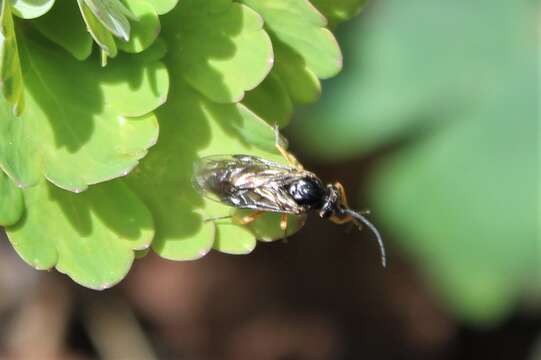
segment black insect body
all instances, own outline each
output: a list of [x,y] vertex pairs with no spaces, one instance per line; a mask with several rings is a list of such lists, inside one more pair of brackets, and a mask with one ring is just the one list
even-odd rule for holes
[[353,222],[359,226],[363,224],[370,228],[377,237],[382,255],[382,263],[385,267],[386,259],[381,237],[376,228],[361,214],[349,209],[344,189],[340,183],[326,185],[313,173],[303,169],[296,159],[280,145],[277,132],[277,148],[286,159],[290,166],[280,164],[257,157],[248,155],[221,155],[205,157],[194,164],[194,175],[192,181],[196,190],[205,197],[236,208],[255,210],[252,214],[236,220],[242,224],[247,224],[253,221],[266,212],[282,213],[280,226],[283,231],[287,232],[287,214],[304,216],[311,211],[317,211],[322,218],[328,218],[332,221],[339,224]]
[[298,205],[306,207],[308,209],[316,209],[321,208],[327,192],[320,180],[309,176],[299,179],[288,186],[288,192]]

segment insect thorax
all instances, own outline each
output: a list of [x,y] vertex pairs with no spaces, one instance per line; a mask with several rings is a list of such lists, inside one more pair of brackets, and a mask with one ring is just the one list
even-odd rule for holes
[[294,180],[288,186],[287,191],[297,204],[308,209],[320,209],[324,202],[326,194],[326,190],[322,182],[316,177],[310,174],[304,176]]

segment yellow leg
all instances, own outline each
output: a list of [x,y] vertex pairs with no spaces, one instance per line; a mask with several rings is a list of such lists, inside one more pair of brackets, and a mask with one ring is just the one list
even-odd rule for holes
[[279,129],[277,125],[274,126],[275,136],[275,146],[282,156],[283,156],[290,166],[295,168],[299,170],[303,170],[304,168],[296,158],[296,157],[287,151],[282,144],[280,136]]
[[240,218],[234,217],[235,222],[242,225],[247,225],[253,222],[263,215],[266,212],[262,211],[255,211],[253,213]]
[[210,218],[204,219],[204,222],[210,222],[210,221],[214,222],[218,220],[229,219],[233,219],[233,222],[237,224],[243,225],[247,225],[253,222],[263,215],[266,212],[262,211],[254,211],[254,212],[248,215],[241,217],[240,217],[236,215],[230,215]]
[[338,182],[337,182],[333,185],[339,190],[341,197],[341,202],[346,208],[350,208],[349,207],[345,190],[342,184]]
[[[349,208],[349,207],[345,190],[342,184],[338,182],[337,181],[334,185],[339,191],[340,192],[341,200],[342,204],[347,208]],[[332,219],[330,220],[338,224],[343,224],[352,221],[360,228],[362,227],[362,224],[357,221],[350,216],[341,219],[334,216],[330,218]],[[370,210],[364,210],[359,212],[362,214],[365,215],[370,214]]]
[[203,219],[203,222],[214,222],[220,220],[233,218],[233,216],[231,215],[227,215],[225,216],[221,216],[217,217],[207,218]]
[[[342,184],[338,182],[337,182],[333,185],[339,190],[341,197],[341,201],[344,206],[348,208],[350,208],[349,207],[345,190]],[[362,215],[366,215],[370,214],[370,210],[363,210],[359,211]]]
[[287,214],[283,214],[281,215],[280,226],[281,229],[284,233],[284,238],[288,237],[287,236],[288,222],[288,218]]
[[[347,208],[349,207],[345,190],[342,184],[338,182],[337,182],[333,185],[337,188],[340,193],[340,201],[343,206]],[[347,216],[342,218],[340,218],[334,215],[329,219],[333,222],[337,224],[342,224],[347,223],[354,220],[351,216]]]
[[330,217],[330,219],[331,221],[337,224],[344,224],[354,220],[351,216],[347,216],[342,218],[340,218],[334,215]]

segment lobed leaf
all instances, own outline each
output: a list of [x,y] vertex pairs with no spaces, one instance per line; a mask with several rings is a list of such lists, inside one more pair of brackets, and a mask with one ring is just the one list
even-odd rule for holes
[[[198,258],[204,255],[213,247],[224,252],[237,254],[250,252],[254,248],[256,240],[254,234],[243,226],[232,224],[230,220],[204,222],[205,219],[231,214],[234,209],[203,199],[196,193],[191,184],[192,167],[194,162],[202,156],[219,154],[250,154],[284,162],[274,148],[274,134],[272,128],[241,104],[220,104],[214,103],[195,91],[184,81],[183,74],[171,71],[172,85],[169,100],[157,113],[161,128],[160,141],[149,153],[136,170],[126,178],[129,185],[139,194],[153,213],[156,220],[156,234],[152,247],[160,256],[170,259],[181,260],[189,260]],[[263,224],[257,220],[255,226]],[[260,233],[266,234],[263,228]],[[293,225],[291,231],[296,231]]]
[[273,57],[272,47],[269,37],[262,28],[263,22],[259,15],[245,6],[231,1],[185,0],[170,13],[164,16],[162,20],[164,38],[167,42],[171,66],[178,68],[186,82],[213,101],[221,103],[236,102],[241,101],[245,91],[255,88],[265,77],[272,67]]
[[[153,237],[152,248],[162,257],[178,260],[197,259],[213,249],[232,254],[244,254],[253,250],[257,239],[268,241],[283,237],[277,214],[266,215],[249,226],[236,225],[233,220],[206,221],[216,217],[242,212],[202,198],[193,189],[190,182],[193,162],[203,156],[228,153],[245,153],[284,163],[275,148],[274,130],[261,117],[272,123],[287,124],[292,111],[292,101],[313,101],[320,93],[319,79],[334,75],[340,68],[340,52],[321,15],[307,1],[247,2],[248,6],[227,0],[185,0],[162,19],[163,39],[156,39],[161,28],[158,16],[172,9],[177,0],[126,0],[125,5],[117,0],[77,0],[82,21],[73,2],[61,0],[49,14],[32,21],[33,27],[63,50],[43,42],[31,27],[25,27],[20,38],[20,53],[26,81],[21,90],[26,99],[26,111],[19,120],[9,112],[9,102],[0,102],[0,166],[8,176],[0,171],[0,199],[8,199],[14,206],[7,210],[0,205],[0,224],[11,224],[6,230],[15,249],[28,263],[39,269],[57,268],[84,286],[99,289],[110,287],[125,275],[135,257],[144,256]],[[98,68],[95,57],[88,59],[92,49],[91,37],[99,44],[103,57],[117,57],[105,68]],[[127,178],[96,185],[79,195],[64,191],[80,192],[90,185],[128,174],[146,156]],[[277,58],[274,70],[269,74],[274,61],[273,44],[264,28],[262,14],[272,35]],[[288,236],[302,227],[302,219],[292,217]],[[169,77],[165,67],[160,61],[167,48],[166,65],[172,80],[168,96]],[[147,154],[147,149],[157,141],[158,119],[161,127],[160,142]],[[118,49],[140,55],[118,56]],[[238,103],[249,92],[243,104]]]
[[132,19],[136,19],[135,15],[118,0],[82,0],[84,3],[96,18],[103,26],[115,36],[127,42],[130,38],[130,33],[131,27],[128,18]]
[[[87,30],[76,1],[68,0],[56,0],[55,6],[46,14],[30,22],[48,39],[54,42],[64,48],[78,60],[84,60],[90,56],[92,49],[92,38],[90,34]],[[61,22],[62,26],[58,25]]]
[[146,2],[152,5],[156,11],[158,15],[163,15],[167,13],[173,9],[177,4],[179,0],[146,0]]
[[3,96],[7,102],[11,105],[13,115],[19,115],[22,113],[24,106],[24,87],[18,48],[13,19],[10,8],[10,3],[3,0],[1,4],[0,17],[0,85]]
[[244,3],[256,11],[264,18],[265,26],[272,38],[276,58],[275,71],[285,85],[294,101],[299,102],[308,102],[316,100],[320,92],[320,86],[318,78],[328,78],[337,74],[342,69],[342,56],[336,40],[330,31],[324,27],[327,23],[325,18],[308,0],[279,0],[275,1],[255,0],[243,0]]
[[117,45],[121,50],[132,53],[138,53],[148,48],[156,39],[160,31],[160,22],[155,8],[148,2],[141,0],[127,0],[126,3],[127,8],[137,17],[137,21],[134,21],[131,28],[131,35],[128,42],[119,41]]
[[324,15],[329,22],[330,26],[333,27],[342,22],[346,21],[359,14],[362,9],[369,0],[310,0],[313,5]]
[[119,180],[94,187],[82,194],[74,194],[60,189],[44,181],[32,188],[23,191],[27,209],[25,215],[16,225],[5,228],[10,241],[17,252],[26,262],[37,269],[44,270],[54,267],[59,271],[68,275],[76,282],[89,288],[101,290],[112,286],[121,280],[127,273],[134,259],[134,250],[141,250],[148,247],[153,237],[153,224],[151,215],[141,201]]
[[55,4],[55,0],[13,0],[8,2],[13,6],[13,13],[17,16],[24,19],[31,19],[39,17],[43,15],[49,11],[53,6]]
[[[203,220],[230,214],[234,209],[201,198],[193,189],[191,183],[192,166],[195,160],[202,156],[227,153],[247,153],[281,161],[274,147],[274,133],[271,127],[244,106],[239,104],[222,104],[240,99],[246,90],[256,86],[267,74],[272,54],[268,37],[263,30],[260,17],[247,7],[227,1],[215,2],[203,2],[185,1],[172,12],[163,18],[163,32],[169,51],[166,57],[166,63],[172,79],[172,86],[168,101],[157,113],[161,128],[160,140],[136,170],[126,180],[144,200],[156,218],[156,235],[152,248],[163,257],[179,260],[189,260],[201,257],[213,248],[229,253],[240,254],[249,252],[255,247],[256,239],[254,232],[268,240],[273,239],[264,222],[255,221],[256,232],[226,220],[216,222]],[[269,101],[268,95],[266,99],[254,98],[254,103]],[[281,89],[269,80],[271,90]],[[297,226],[291,226],[291,233],[296,230]]]
[[0,226],[12,225],[17,222],[22,215],[24,210],[24,206],[22,193],[8,177],[0,170]]
[[286,88],[274,71],[271,72],[262,83],[253,90],[248,92],[243,100],[243,104],[249,108],[260,117],[267,120],[271,125],[278,124],[280,128],[284,127],[288,124],[293,112],[293,105]]
[[[94,14],[85,2],[84,0],[77,0],[82,17],[91,36],[101,49],[102,53],[109,57],[114,58],[118,52],[117,47],[112,34],[109,31],[99,20]],[[106,57],[102,55],[102,65],[105,66],[106,62]]]
[[[5,101],[0,101],[0,112],[3,120],[0,124],[0,165],[19,186],[26,187],[36,185],[44,176],[58,186],[71,191],[79,192],[85,190],[87,186],[127,174],[146,153],[146,149],[155,143],[159,131],[154,115],[144,115],[164,102],[168,88],[168,76],[163,64],[156,62],[146,63],[136,56],[121,57],[105,69],[98,68],[90,61],[78,62],[63,51],[42,45],[29,36],[25,36],[21,52],[25,74],[27,109],[21,118],[14,118]],[[66,77],[65,74],[77,74],[77,79]]]

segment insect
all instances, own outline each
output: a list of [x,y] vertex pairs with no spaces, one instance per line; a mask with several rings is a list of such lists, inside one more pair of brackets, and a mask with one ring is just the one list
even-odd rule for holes
[[[274,145],[286,160],[289,165],[283,165],[255,156],[238,154],[232,155],[219,155],[204,157],[194,164],[194,174],[192,180],[195,189],[203,196],[229,206],[241,209],[252,209],[253,213],[236,219],[239,224],[249,224],[267,212],[281,213],[280,227],[287,235],[288,215],[306,216],[309,212],[314,211],[318,212],[321,218],[329,218],[333,223],[342,224],[352,222],[361,229],[363,223],[375,234],[380,248],[382,265],[386,267],[386,255],[381,235],[374,225],[370,222],[360,213],[349,208],[344,188],[339,182],[325,185],[315,174],[304,169],[294,156],[286,150],[283,144],[284,140],[275,127],[276,140]],[[235,216],[225,216],[206,220],[210,221],[233,217]]]

